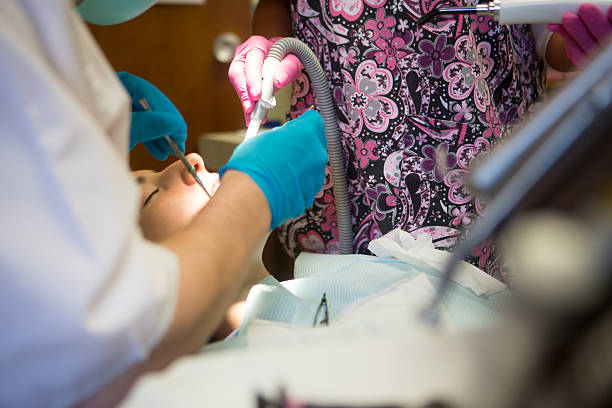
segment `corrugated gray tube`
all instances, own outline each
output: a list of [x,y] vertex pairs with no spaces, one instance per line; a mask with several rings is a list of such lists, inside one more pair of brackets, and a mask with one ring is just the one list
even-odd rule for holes
[[350,212],[344,155],[340,138],[340,131],[336,116],[335,107],[327,78],[315,54],[302,42],[294,38],[289,37],[277,41],[270,49],[266,58],[273,58],[280,61],[288,54],[293,54],[301,61],[309,76],[314,92],[318,109],[324,121],[325,131],[327,140],[329,161],[332,177],[337,216],[337,221],[339,236],[339,249],[341,254],[353,254],[352,216]]

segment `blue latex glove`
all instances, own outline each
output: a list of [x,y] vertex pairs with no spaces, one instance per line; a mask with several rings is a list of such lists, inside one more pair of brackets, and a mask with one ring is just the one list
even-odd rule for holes
[[[172,151],[164,137],[168,134],[184,153],[187,134],[187,126],[179,111],[167,97],[150,82],[126,72],[119,72],[117,75],[132,98],[132,107],[130,137],[130,151],[137,143],[144,143],[151,155],[159,160],[165,160]],[[146,110],[139,101],[144,98],[152,110]]]
[[227,164],[221,168],[219,172],[222,178],[225,171],[232,169],[240,171],[250,176],[264,193],[268,201],[272,217],[270,229],[273,229],[288,219],[300,216],[313,204],[314,198],[323,186],[325,175],[325,168],[328,158],[326,150],[327,144],[324,131],[324,124],[320,115],[314,111],[308,111],[299,117],[267,132],[263,132],[237,146]]

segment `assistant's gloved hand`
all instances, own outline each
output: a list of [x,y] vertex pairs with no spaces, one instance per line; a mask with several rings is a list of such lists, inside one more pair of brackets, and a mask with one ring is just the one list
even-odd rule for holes
[[250,176],[264,193],[268,201],[272,217],[270,229],[273,229],[288,219],[300,216],[312,205],[315,196],[323,186],[325,174],[325,168],[328,158],[326,150],[327,144],[322,117],[315,111],[308,111],[299,117],[267,132],[263,132],[237,146],[227,164],[220,169],[221,178],[228,169],[238,170]]
[[609,8],[606,16],[597,6],[590,3],[585,3],[580,6],[577,14],[571,13],[565,13],[562,19],[562,24],[549,24],[548,29],[553,32],[560,34],[565,41],[566,47],[566,53],[569,59],[579,68],[583,68],[591,55],[608,37],[612,31],[612,7]]
[[[165,160],[172,151],[163,136],[169,135],[184,153],[187,134],[187,126],[179,111],[163,93],[148,81],[126,72],[119,72],[117,75],[132,98],[132,107],[130,137],[130,151],[137,143],[144,143],[151,155],[159,160]],[[144,107],[141,101],[144,97],[150,109]]]
[[[234,57],[230,65],[228,75],[230,81],[234,87],[242,105],[245,117],[245,122],[248,126],[250,119],[250,115],[254,108],[257,100],[261,97],[262,87],[262,72],[263,62],[270,48],[279,38],[273,38],[269,40],[261,36],[253,36],[236,48]],[[280,63],[275,73],[273,83],[276,89],[282,88],[293,81],[299,74],[302,69],[302,64],[295,55],[289,54]]]

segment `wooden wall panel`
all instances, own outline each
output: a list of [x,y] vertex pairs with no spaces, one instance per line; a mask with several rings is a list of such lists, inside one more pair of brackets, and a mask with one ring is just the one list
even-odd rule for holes
[[[227,77],[228,64],[218,63],[212,53],[212,45],[216,37],[223,32],[234,32],[244,41],[249,35],[249,0],[207,0],[204,5],[192,6],[158,5],[132,21],[114,26],[90,26],[95,37],[116,71],[126,71],[142,77],[153,83],[171,99],[184,116],[188,126],[187,152],[197,151],[197,138],[204,133],[239,129],[244,127],[243,116],[238,99]],[[164,162],[159,162],[150,156],[141,144],[131,152],[131,165],[133,169],[160,169],[176,159],[171,158]]]

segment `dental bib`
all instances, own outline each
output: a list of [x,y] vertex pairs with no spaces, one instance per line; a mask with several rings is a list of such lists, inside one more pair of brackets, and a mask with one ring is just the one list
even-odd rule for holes
[[[493,326],[500,322],[504,305],[511,295],[504,285],[478,269],[466,263],[439,307],[441,322],[435,329],[428,327],[420,317],[420,313],[429,303],[441,278],[440,266],[447,254],[423,243],[422,239],[413,239],[402,232],[393,232],[373,242],[375,251],[388,257],[361,255],[337,255],[301,253],[295,261],[295,280],[280,282],[269,275],[252,288],[247,298],[243,322],[237,337],[224,342],[209,346],[205,350],[240,348],[255,349],[324,342],[345,338],[368,338],[395,331],[418,333],[424,331],[459,331]],[[325,292],[329,314],[329,326],[313,327],[313,320]]]

